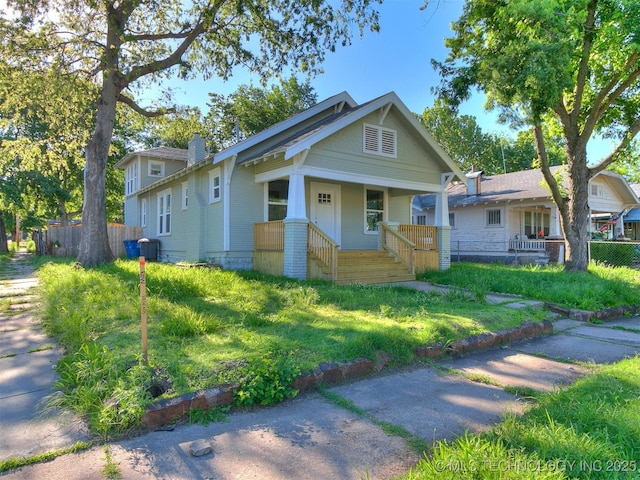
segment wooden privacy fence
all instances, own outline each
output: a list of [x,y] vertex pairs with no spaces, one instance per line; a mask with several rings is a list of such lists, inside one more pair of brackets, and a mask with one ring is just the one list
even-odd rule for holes
[[[65,257],[63,256],[73,257],[77,256],[79,247],[81,232],[81,226],[50,226],[45,233],[46,253],[54,256]],[[131,227],[118,224],[108,224],[107,231],[111,250],[115,257],[121,257],[126,255],[124,240],[136,240],[142,237],[142,227]]]

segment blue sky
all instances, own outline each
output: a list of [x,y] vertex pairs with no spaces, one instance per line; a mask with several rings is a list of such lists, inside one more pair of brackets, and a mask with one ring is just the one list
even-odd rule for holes
[[[444,60],[448,54],[443,39],[452,35],[449,24],[459,18],[464,4],[464,0],[430,0],[427,10],[419,10],[424,0],[386,0],[378,8],[380,12],[380,33],[365,32],[361,39],[356,33],[351,46],[337,48],[336,52],[327,54],[323,67],[324,73],[312,79],[311,83],[321,100],[346,90],[359,104],[394,90],[411,111],[420,113],[427,107],[432,106],[434,97],[430,89],[440,83],[440,77],[431,65],[431,59]],[[200,107],[205,113],[209,92],[228,94],[234,92],[240,84],[259,84],[258,79],[238,69],[229,81],[216,80],[183,82],[178,80],[171,81],[171,86],[175,88],[175,100],[180,104]],[[484,111],[485,95],[478,93],[460,107],[461,113],[475,116],[484,133],[504,132],[515,138],[515,132],[496,122],[497,113]],[[590,141],[589,157],[594,160],[609,152],[611,146],[601,141]]]
[[[450,23],[458,18],[462,12],[463,0],[431,0],[427,10],[419,10],[424,0],[387,0],[377,8],[380,12],[380,33],[365,32],[361,39],[356,33],[350,46],[337,48],[335,53],[328,53],[322,67],[325,72],[311,79],[319,101],[346,90],[359,104],[392,91],[396,92],[410,110],[419,113],[434,103],[431,88],[439,84],[439,77],[430,64],[432,58],[443,60],[447,54],[443,38],[451,36]],[[177,103],[193,106],[199,106],[205,111],[209,92],[224,94],[232,93],[241,84],[258,84],[258,79],[238,69],[227,83],[216,79],[184,82],[177,80],[171,81]],[[473,114],[479,119],[486,116],[494,123],[495,115],[483,113],[484,95],[479,95],[463,107],[463,113]]]

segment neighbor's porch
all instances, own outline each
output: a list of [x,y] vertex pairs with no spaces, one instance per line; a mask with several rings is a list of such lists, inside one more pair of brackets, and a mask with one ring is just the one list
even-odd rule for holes
[[414,280],[416,272],[427,269],[438,269],[440,265],[439,236],[444,229],[433,226],[379,223],[379,248],[375,250],[347,250],[342,248],[312,222],[291,222],[288,227],[286,221],[279,220],[254,224],[254,244],[253,267],[260,272],[276,275],[284,275],[285,263],[290,255],[285,253],[292,241],[287,242],[286,237],[306,236],[305,262],[306,278],[327,280],[338,284],[359,283],[381,283]]

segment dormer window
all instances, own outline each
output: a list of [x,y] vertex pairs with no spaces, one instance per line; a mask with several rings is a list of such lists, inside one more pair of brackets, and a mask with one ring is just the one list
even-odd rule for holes
[[148,176],[153,177],[163,177],[164,175],[164,166],[165,168],[164,162],[154,161],[149,161],[148,166]]
[[396,130],[386,128],[379,126],[368,124],[364,124],[363,133],[363,152],[366,153],[391,157],[396,158],[397,154],[397,134]]

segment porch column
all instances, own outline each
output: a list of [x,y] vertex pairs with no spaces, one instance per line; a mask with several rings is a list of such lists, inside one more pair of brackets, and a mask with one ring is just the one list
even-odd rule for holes
[[620,214],[620,215],[615,225],[615,237],[613,238],[624,238],[625,236],[624,218],[624,214]]
[[556,205],[553,205],[550,210],[550,229],[549,238],[563,238],[560,223],[560,214],[559,210]]
[[438,226],[437,229],[438,253],[439,261],[439,270],[442,271],[450,269],[451,259],[451,250],[450,246],[451,242],[451,227],[447,225],[448,226]]
[[437,228],[438,254],[439,260],[439,271],[450,269],[451,257],[451,227],[449,221],[448,196],[445,189],[453,179],[455,175],[450,172],[441,174],[441,191],[436,195],[435,214],[435,225]]
[[304,175],[297,173],[292,173],[289,178],[289,187],[288,196],[287,215],[283,222],[284,224],[284,265],[283,274],[288,277],[303,280],[307,278],[307,252],[308,220],[306,213],[306,203]]

